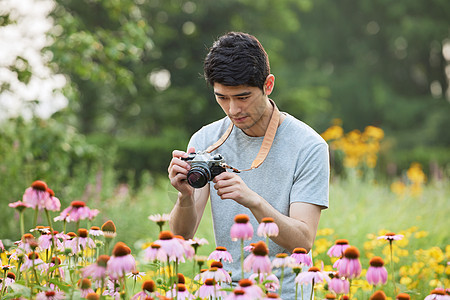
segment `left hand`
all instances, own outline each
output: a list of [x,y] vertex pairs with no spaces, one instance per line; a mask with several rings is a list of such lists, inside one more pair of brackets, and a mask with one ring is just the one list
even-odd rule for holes
[[217,194],[223,199],[231,199],[244,206],[250,208],[258,204],[260,198],[258,194],[251,190],[244,182],[240,176],[235,173],[228,172],[224,172],[216,176],[213,180],[214,184],[214,188],[217,190]]

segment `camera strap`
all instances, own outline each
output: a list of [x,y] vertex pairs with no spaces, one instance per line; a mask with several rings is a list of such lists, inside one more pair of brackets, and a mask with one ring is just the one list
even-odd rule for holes
[[[259,151],[250,168],[243,170],[239,170],[228,165],[224,164],[224,167],[231,169],[237,173],[244,171],[252,170],[257,168],[263,163],[267,156],[273,143],[279,123],[280,115],[279,111],[276,105],[272,99],[269,100],[273,107],[272,115],[265,133],[263,141]],[[225,132],[220,138],[220,139],[206,149],[206,152],[210,153],[220,147],[224,143],[231,133],[233,129],[234,125],[231,121],[229,126]]]

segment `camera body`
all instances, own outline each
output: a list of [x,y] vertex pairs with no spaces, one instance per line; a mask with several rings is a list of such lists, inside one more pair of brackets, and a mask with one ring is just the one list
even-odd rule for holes
[[214,179],[218,175],[227,170],[221,165],[224,164],[224,158],[219,154],[212,155],[205,151],[193,153],[188,153],[188,157],[182,157],[181,159],[188,162],[191,167],[187,174],[187,180],[190,185],[195,188],[199,188],[203,187],[210,181]]

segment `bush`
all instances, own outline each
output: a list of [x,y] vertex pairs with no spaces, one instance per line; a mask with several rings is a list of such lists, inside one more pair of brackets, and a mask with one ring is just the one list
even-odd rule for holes
[[[102,187],[97,188],[97,196],[102,196],[103,191],[113,190],[105,185],[114,185],[114,177],[110,167],[114,154],[113,150],[109,149],[104,150],[86,142],[85,138],[72,127],[51,119],[45,120],[35,118],[29,121],[18,118],[5,121],[0,126],[0,179],[0,198],[4,208],[8,203],[17,201],[17,195],[22,195],[25,188],[29,186],[34,180],[43,180],[51,183],[51,187],[64,206],[76,199],[86,194],[86,187],[101,183]],[[4,217],[11,212],[3,209],[0,212],[1,227],[0,232],[4,238],[11,238],[13,234],[17,232],[17,222],[12,218]]]

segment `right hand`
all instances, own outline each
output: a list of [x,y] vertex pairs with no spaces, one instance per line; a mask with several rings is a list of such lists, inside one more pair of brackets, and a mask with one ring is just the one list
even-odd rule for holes
[[187,174],[190,169],[190,165],[185,161],[181,160],[181,157],[187,157],[189,152],[190,153],[196,152],[194,147],[188,149],[188,152],[177,150],[172,151],[172,159],[168,168],[168,176],[170,180],[171,185],[177,189],[181,194],[185,196],[189,196],[193,194],[194,189],[187,181]]

